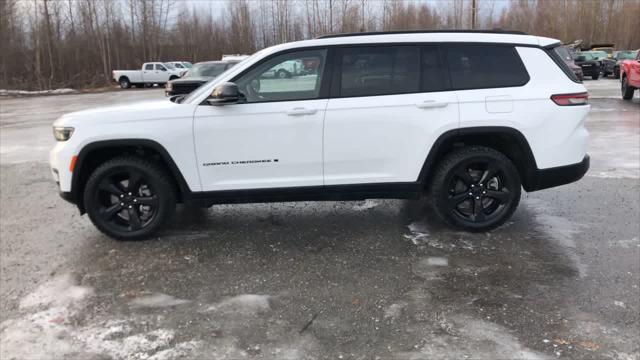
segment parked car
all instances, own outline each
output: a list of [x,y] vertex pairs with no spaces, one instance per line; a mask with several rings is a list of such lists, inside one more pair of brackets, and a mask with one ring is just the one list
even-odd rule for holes
[[266,78],[290,78],[293,76],[297,76],[306,74],[306,68],[305,63],[303,59],[295,59],[297,60],[292,60],[281,63],[264,72],[262,76]]
[[566,46],[558,46],[555,51],[558,55],[566,64],[581,82],[584,77],[581,67],[575,64],[574,59],[574,50]]
[[597,80],[599,78],[602,67],[602,61],[598,59],[597,55],[596,55],[591,52],[581,52],[576,54],[574,60],[575,64],[581,67],[584,76],[590,76],[593,80]]
[[[577,181],[588,169],[586,117],[590,109],[587,91],[555,50],[560,44],[556,39],[495,31],[476,32],[412,32],[332,35],[310,40],[282,44],[264,49],[187,96],[65,114],[52,125],[57,142],[50,154],[51,171],[63,197],[75,203],[104,234],[117,239],[146,239],[170,221],[177,202],[202,206],[227,203],[339,200],[382,198],[414,199],[428,195],[432,211],[447,224],[468,231],[487,231],[507,222],[519,204],[522,188],[531,192]],[[297,79],[263,77],[272,69],[313,57],[318,64],[317,72]]]
[[623,60],[620,68],[621,84],[622,98],[625,100],[631,100],[633,96],[635,90],[640,89],[640,50],[638,50],[634,59]]
[[604,64],[603,75],[605,77],[611,74],[617,79],[621,78],[620,77],[620,65],[623,60],[631,60],[636,58],[638,51],[626,50],[614,52],[612,59],[608,59],[604,60]]
[[171,63],[155,62],[148,62],[143,64],[141,70],[112,70],[112,76],[113,80],[119,83],[120,87],[124,89],[134,86],[151,85],[156,84],[163,86],[168,81],[179,78],[181,74],[181,70],[175,68]]
[[238,54],[223,54],[221,60],[222,61],[234,61],[239,62],[244,60],[248,58],[249,56],[250,55]]
[[613,57],[614,49],[613,45],[609,46],[596,46],[591,48],[590,51],[593,52],[601,52],[605,53],[604,57],[607,58],[611,58]]
[[183,69],[187,70],[191,68],[194,65],[190,62],[184,61],[172,61],[168,62],[171,63],[175,67],[179,69]]
[[211,61],[209,62],[204,62],[196,63],[192,68],[187,71],[185,75],[180,78],[168,82],[165,89],[166,96],[169,96],[183,94],[188,94],[203,84],[213,79],[240,62],[241,61]]

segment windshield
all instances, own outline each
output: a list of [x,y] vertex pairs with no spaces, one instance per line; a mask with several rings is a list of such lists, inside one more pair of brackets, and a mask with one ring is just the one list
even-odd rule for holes
[[170,63],[163,63],[165,67],[172,69],[175,69],[174,65]]
[[192,68],[193,64],[189,62],[183,62],[182,64],[187,68]]
[[185,75],[185,77],[216,77],[223,73],[227,65],[226,63],[198,63],[193,66]]
[[585,61],[594,60],[595,58],[595,57],[592,53],[582,52],[583,53],[578,53],[576,56],[576,60],[581,61]]
[[200,86],[197,90],[193,91],[186,96],[180,103],[188,103],[193,100],[197,98],[205,92],[210,91],[208,85],[212,82],[217,81],[217,79],[224,76],[226,72],[231,71],[237,67],[245,64],[252,61],[256,58],[262,56],[262,53],[268,50],[268,48],[262,50],[239,62],[239,63],[228,69],[217,77]]
[[617,54],[617,59],[623,60],[628,59],[635,59],[637,55],[638,51],[622,51]]
[[595,58],[600,59],[607,58],[608,55],[607,54],[605,51],[593,51],[595,52],[591,52],[591,53]]

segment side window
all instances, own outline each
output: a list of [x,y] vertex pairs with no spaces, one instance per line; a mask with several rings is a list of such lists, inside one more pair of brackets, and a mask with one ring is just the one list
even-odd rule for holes
[[515,87],[525,85],[529,80],[529,76],[514,46],[485,44],[466,44],[451,44],[447,45],[446,59],[449,66],[452,84],[455,90],[490,88],[509,87]]
[[326,61],[326,49],[310,50],[291,52],[279,55],[262,62],[248,72],[235,79],[240,92],[244,94],[248,103],[293,100],[314,99],[319,97],[321,83]]
[[446,66],[443,66],[439,53],[438,46],[436,45],[427,45],[422,48],[421,69],[422,67],[422,81],[421,92],[433,92],[450,90],[448,72]]
[[419,92],[420,84],[420,48],[416,46],[389,46],[385,47],[378,46],[374,47],[359,47],[340,49],[338,58],[341,65],[340,96],[346,97],[355,96],[369,96],[397,94]]
[[145,70],[153,70],[154,66],[153,64],[146,64],[145,67],[144,71]]
[[168,71],[166,69],[163,65],[157,64],[155,65],[156,69],[157,70],[164,71]]
[[179,63],[174,63],[174,66],[177,68],[183,69],[185,67]]

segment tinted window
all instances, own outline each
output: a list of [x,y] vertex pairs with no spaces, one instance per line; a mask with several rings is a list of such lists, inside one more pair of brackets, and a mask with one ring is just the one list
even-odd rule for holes
[[235,81],[239,88],[246,98],[246,102],[258,102],[292,100],[313,99],[319,97],[321,81],[326,61],[326,50],[311,50],[291,52],[276,56],[260,63]]
[[420,84],[420,48],[416,46],[406,46],[384,47],[377,46],[340,49],[339,58],[341,66],[340,96],[367,96],[397,94],[419,92]]
[[449,66],[453,89],[473,89],[507,87],[522,86],[528,82],[529,76],[516,50],[513,46],[483,44],[449,44],[447,48],[447,62]]
[[145,66],[145,70],[152,70],[154,69],[154,65],[152,64],[148,64],[146,65]]
[[445,67],[442,66],[442,62],[439,55],[438,46],[427,46],[423,47],[421,60],[422,78],[421,92],[432,92],[449,90],[449,84],[448,73]]

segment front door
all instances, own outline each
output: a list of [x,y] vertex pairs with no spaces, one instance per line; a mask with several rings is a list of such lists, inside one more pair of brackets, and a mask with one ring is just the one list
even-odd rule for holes
[[[326,49],[289,52],[265,59],[233,80],[246,99],[240,103],[217,106],[203,104],[197,107],[194,120],[194,136],[200,176],[203,190],[210,191],[236,189],[262,189],[283,187],[318,186],[323,185],[322,143],[323,123],[327,99],[321,95],[322,80],[326,61]],[[293,73],[288,77],[274,77],[269,70],[289,60],[313,58],[322,64],[314,71]]]

